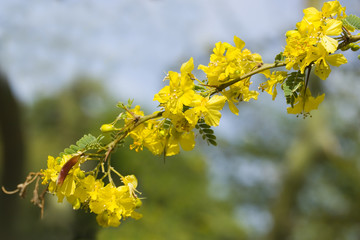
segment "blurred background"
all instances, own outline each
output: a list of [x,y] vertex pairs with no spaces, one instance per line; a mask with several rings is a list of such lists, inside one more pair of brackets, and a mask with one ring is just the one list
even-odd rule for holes
[[[327,93],[324,103],[306,119],[286,114],[285,100],[281,95],[274,101],[266,94],[260,95],[259,100],[239,105],[240,116],[233,116],[226,107],[219,127],[215,129],[219,147],[208,146],[199,139],[195,151],[182,153],[163,162],[163,158],[153,156],[147,151],[136,154],[126,148],[118,150],[115,155],[117,169],[124,174],[133,174],[137,176],[144,201],[140,211],[145,217],[140,220],[126,220],[117,228],[98,228],[94,214],[73,210],[68,203],[58,204],[54,196],[47,196],[44,218],[40,220],[40,210],[29,202],[32,194],[30,189],[25,201],[14,195],[0,194],[0,230],[2,239],[218,239],[264,239],[319,240],[340,239],[353,240],[360,238],[360,104],[359,63],[356,53],[345,53],[349,63],[341,68],[332,68],[333,72],[325,82],[315,77],[311,79],[312,92]],[[155,110],[157,103],[152,101],[153,95],[165,85],[162,81],[168,70],[178,71],[182,63],[194,56],[195,65],[207,64],[214,44],[219,41],[232,43],[234,34],[244,40],[247,48],[262,55],[264,62],[273,62],[275,55],[282,51],[285,45],[285,32],[294,28],[303,15],[301,10],[312,5],[320,9],[324,1],[246,0],[131,0],[85,1],[63,0],[0,0],[0,138],[0,184],[10,190],[25,179],[28,172],[46,168],[47,155],[55,156],[86,133],[98,135],[101,124],[111,122],[118,113],[116,103],[131,98],[149,113]],[[342,0],[342,4],[347,7],[347,14],[360,15],[360,1]],[[265,79],[253,77],[254,89]],[[201,79],[205,76],[195,70],[196,76]]]

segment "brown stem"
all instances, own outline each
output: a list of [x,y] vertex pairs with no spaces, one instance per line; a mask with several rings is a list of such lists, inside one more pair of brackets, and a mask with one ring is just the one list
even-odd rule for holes
[[285,65],[287,64],[284,62],[279,62],[281,63],[264,64],[258,68],[250,72],[232,80],[223,84],[219,85],[215,87],[216,89],[209,95],[213,95],[236,83],[242,80],[269,69],[286,66]]
[[354,35],[356,36],[350,35],[346,35],[346,39],[342,42],[339,44],[337,49],[339,50],[340,49],[351,43],[353,43],[359,41],[360,41],[360,35]]
[[133,130],[138,126],[147,121],[153,119],[157,118],[162,116],[163,112],[161,111],[157,112],[155,112],[149,115],[143,116],[139,116],[139,118],[134,119],[134,121],[118,135],[118,137],[111,142],[106,146],[107,152],[106,150],[105,162],[107,158],[108,158],[110,154],[121,140],[122,140]]

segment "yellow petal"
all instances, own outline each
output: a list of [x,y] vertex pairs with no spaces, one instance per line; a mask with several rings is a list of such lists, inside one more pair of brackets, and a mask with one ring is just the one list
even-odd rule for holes
[[193,58],[191,57],[188,61],[182,64],[181,69],[180,68],[181,73],[190,73],[194,68]]
[[236,36],[234,36],[234,42],[237,48],[241,49],[240,50],[244,48],[245,46],[245,42]]
[[168,76],[169,74],[170,84],[171,89],[174,89],[178,87],[180,82],[180,80],[179,73],[171,71],[169,71]]
[[183,150],[187,151],[191,151],[194,148],[195,144],[195,136],[193,131],[189,131],[191,132],[184,133],[181,135],[180,140],[180,144]]
[[300,96],[296,100],[294,107],[288,107],[287,109],[287,113],[290,114],[295,114],[308,113],[312,110],[313,110],[317,109],[320,103],[324,100],[325,94],[323,94],[315,98],[311,96],[311,95],[310,91],[307,91],[307,95],[309,95],[305,98],[305,102],[304,103],[304,98]]
[[208,102],[207,101],[206,107],[209,108],[216,110],[221,110],[223,107],[226,101],[226,97],[217,95],[216,95],[212,97],[211,97]]
[[184,114],[186,119],[191,125],[195,125],[198,121],[199,117],[199,112],[194,108],[187,110]]
[[178,154],[180,151],[180,147],[178,143],[178,140],[172,136],[169,138],[165,151],[166,149],[166,156],[172,156]]
[[328,36],[323,36],[321,39],[321,43],[324,47],[328,53],[334,53],[337,49],[338,45],[338,41]]
[[222,42],[217,42],[215,45],[215,49],[214,47],[213,51],[215,55],[220,55],[222,56],[224,54],[225,50],[226,50],[224,44],[223,46]]
[[321,14],[317,9],[313,7],[308,7],[310,8],[307,8],[303,10],[304,16],[307,20],[311,22],[316,21],[317,21],[321,18]]
[[331,71],[330,67],[329,66],[323,58],[321,58],[316,62],[315,69],[315,75],[316,75],[323,80],[325,80],[329,75]]
[[228,101],[229,108],[230,110],[233,114],[238,115],[239,113],[239,111],[236,106],[232,101]]
[[161,89],[158,93],[154,95],[153,101],[159,101],[161,103],[167,102],[169,98],[170,91],[170,87],[169,86],[165,86],[165,87]]
[[270,78],[271,74],[271,73],[270,69],[266,69],[268,70],[265,70],[261,72],[260,73],[264,75],[266,78]]
[[205,123],[209,125],[210,126],[218,126],[219,124],[219,122],[221,117],[221,113],[219,111],[215,110],[209,109],[207,113],[204,117]]
[[326,61],[330,64],[334,66],[338,67],[343,64],[347,63],[347,60],[343,54],[332,54],[334,55],[330,55],[326,57]]
[[318,96],[315,98],[313,97],[309,97],[305,104],[304,111],[307,112],[311,112],[309,111],[317,109],[319,104],[324,100],[325,94],[321,94],[323,95]]
[[287,113],[290,114],[298,114],[302,113],[303,109],[303,99],[302,97],[298,97],[296,104],[292,107],[288,107],[287,109]]
[[342,32],[342,22],[338,20],[334,19],[330,19],[326,21],[326,25],[327,23],[325,33],[327,35],[336,36],[341,34]]

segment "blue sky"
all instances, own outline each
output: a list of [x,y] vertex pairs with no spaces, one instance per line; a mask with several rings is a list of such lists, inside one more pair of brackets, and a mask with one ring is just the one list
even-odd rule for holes
[[[211,0],[125,0],[121,1],[115,0],[100,1],[94,0],[81,1],[69,0],[60,1],[42,0],[1,0],[0,17],[0,65],[9,76],[14,90],[21,100],[31,102],[35,96],[48,95],[69,83],[78,75],[85,74],[100,78],[104,84],[119,101],[131,98],[148,106],[157,106],[151,103],[152,97],[163,85],[162,80],[168,70],[178,70],[181,63],[194,56],[195,64],[208,64],[209,52],[217,41],[232,41],[235,34],[245,41],[249,49],[262,55],[266,63],[272,61],[274,56],[284,48],[284,33],[295,26],[302,17],[302,10],[305,6],[304,1],[298,0],[289,1],[281,0],[271,1],[261,0],[245,1],[227,0],[223,1]],[[353,9],[359,9],[359,2],[347,0],[342,2],[347,4],[349,13]]]
[[[79,74],[87,74],[100,78],[108,89],[121,101],[134,97],[136,101],[149,103],[155,93],[163,86],[162,80],[168,70],[178,70],[181,63],[194,56],[195,64],[207,64],[210,50],[217,41],[232,41],[234,34],[244,39],[248,47],[269,57],[268,61],[272,61],[273,55],[280,51],[284,44],[283,36],[286,29],[291,28],[301,17],[302,1],[276,1],[256,0],[252,1],[180,0],[169,1],[161,0],[68,1],[30,0],[26,1],[16,0],[2,0],[0,11],[0,65],[10,77],[12,87],[21,100],[30,101],[36,96],[49,95],[71,81]],[[272,49],[266,49],[269,44]]]

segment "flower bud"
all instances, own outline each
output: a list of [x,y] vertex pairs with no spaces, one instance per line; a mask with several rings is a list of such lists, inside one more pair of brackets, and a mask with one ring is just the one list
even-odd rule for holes
[[100,129],[102,132],[108,132],[116,130],[114,126],[111,124],[103,124]]
[[352,47],[351,45],[351,50],[354,51],[358,51],[360,48],[360,46],[358,45],[353,45]]
[[85,177],[85,173],[84,172],[80,170],[80,171],[77,172],[76,176],[80,179],[84,179]]
[[341,51],[345,51],[351,48],[350,43],[349,45],[345,45],[345,46],[341,48]]
[[81,203],[78,197],[72,204],[73,205],[73,209],[76,210],[80,208],[81,207]]
[[138,198],[136,199],[135,208],[140,208],[142,205],[142,201]]

